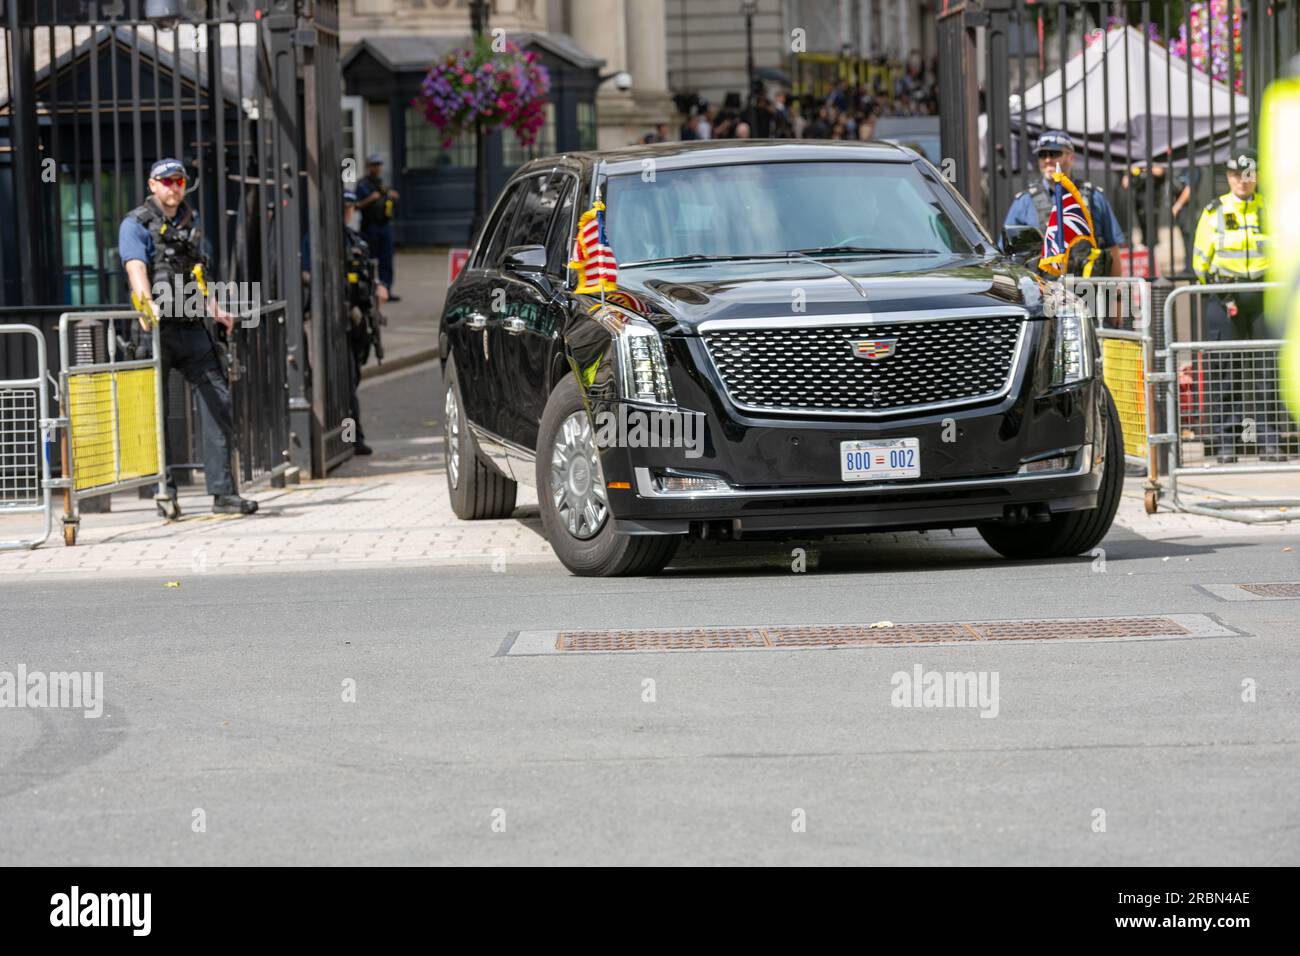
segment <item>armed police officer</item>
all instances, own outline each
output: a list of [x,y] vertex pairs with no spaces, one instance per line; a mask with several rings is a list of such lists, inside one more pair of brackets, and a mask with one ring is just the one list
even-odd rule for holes
[[[153,164],[147,182],[150,198],[126,215],[119,228],[119,254],[127,276],[133,300],[141,312],[141,326],[147,329],[150,321],[159,321],[164,404],[167,400],[166,380],[170,369],[176,368],[199,393],[205,482],[208,494],[213,496],[213,513],[250,514],[257,510],[257,502],[238,496],[230,465],[233,423],[230,395],[212,335],[205,320],[208,315],[229,333],[234,321],[206,291],[206,260],[196,212],[185,202],[186,176],[183,164],[169,157]],[[157,508],[165,518],[180,516],[175,482],[168,468],[166,483],[158,489]],[[188,291],[172,294],[173,287],[179,290],[198,289],[202,307],[193,311],[184,307],[191,297]]]
[[355,454],[368,456],[373,450],[365,443],[361,425],[358,393],[362,368],[373,351],[377,359],[382,362],[383,354],[380,328],[383,322],[380,305],[389,300],[387,285],[376,277],[376,270],[370,247],[359,232],[350,226],[358,198],[355,192],[345,191],[343,196],[344,212],[344,288],[348,321],[348,342],[353,361],[353,371],[350,414],[356,426]]
[[395,231],[393,221],[399,193],[383,182],[383,162],[381,154],[373,153],[367,157],[367,175],[356,185],[357,207],[361,211],[363,236],[379,264],[379,279],[389,291],[389,299],[394,302],[400,301],[400,297],[392,293],[394,278]]
[[[1227,284],[1265,281],[1269,266],[1263,199],[1257,194],[1258,159],[1256,151],[1244,148],[1228,158],[1225,167],[1229,191],[1213,200],[1203,209],[1195,233],[1193,267],[1201,284]],[[1277,394],[1277,356],[1268,352],[1214,352],[1208,362],[1214,405],[1204,453],[1226,463],[1233,462],[1241,445],[1258,445],[1264,461],[1285,460],[1278,443],[1283,414]],[[1205,308],[1205,339],[1215,341],[1269,338],[1263,314],[1263,291],[1242,291],[1210,296]]]
[[[1038,138],[1035,150],[1042,180],[1015,196],[1005,218],[1004,226],[1022,225],[1035,227],[1042,233],[1046,233],[1049,218],[1054,207],[1055,185],[1052,176],[1058,167],[1067,176],[1071,176],[1075,153],[1073,142],[1065,131],[1046,131]],[[1113,249],[1124,244],[1124,234],[1103,191],[1089,182],[1084,182],[1079,189],[1084,205],[1089,209],[1098,246],[1104,262],[1094,266],[1093,275],[1119,275],[1119,260]],[[1077,247],[1080,257],[1071,256],[1069,274],[1079,274],[1085,246],[1081,243]]]

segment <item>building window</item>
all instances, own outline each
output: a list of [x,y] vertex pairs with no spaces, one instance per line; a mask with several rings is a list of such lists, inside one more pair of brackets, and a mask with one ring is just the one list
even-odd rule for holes
[[364,100],[358,96],[342,97],[341,120],[341,153],[343,158],[353,160],[354,169],[361,169],[364,147],[361,136],[362,130],[362,119],[364,108]]
[[407,169],[470,168],[475,167],[475,147],[473,134],[469,133],[456,137],[448,149],[442,148],[442,132],[425,119],[421,111],[408,106],[405,115],[405,165]]
[[577,143],[577,150],[595,150],[597,146],[597,135],[596,110],[594,102],[578,102],[576,106]]
[[123,178],[119,195],[113,196],[113,174],[100,171],[101,206],[98,221],[95,214],[93,174],[83,174],[59,178],[59,218],[64,290],[69,304],[88,305],[115,302],[124,297],[124,275],[118,257],[118,228],[121,222],[112,218],[114,208],[124,213],[132,208],[128,196],[129,183]]
[[548,102],[545,107],[546,113],[545,124],[539,133],[537,141],[533,147],[523,147],[516,134],[511,130],[502,131],[503,138],[502,147],[502,164],[508,169],[515,168],[532,159],[553,154],[555,150],[555,112],[554,103]]

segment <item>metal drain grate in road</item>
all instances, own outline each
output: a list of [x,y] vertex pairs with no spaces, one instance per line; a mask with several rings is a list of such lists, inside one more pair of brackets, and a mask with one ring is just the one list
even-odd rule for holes
[[1269,598],[1300,598],[1300,582],[1279,582],[1273,583],[1242,584],[1237,586],[1255,596]]
[[1237,633],[1204,614],[1175,614],[1158,616],[916,623],[845,625],[784,625],[701,628],[522,631],[515,635],[506,653],[509,657],[567,653],[656,652],[676,651],[830,649],[844,647],[975,644],[1006,641],[1023,642],[1104,641],[1232,636]]
[[1285,600],[1300,598],[1300,582],[1264,582],[1232,585],[1199,585],[1200,589],[1214,596],[1226,601]]

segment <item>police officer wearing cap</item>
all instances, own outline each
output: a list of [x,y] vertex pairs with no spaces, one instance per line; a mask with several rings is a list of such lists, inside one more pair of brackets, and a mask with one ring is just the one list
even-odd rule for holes
[[[1062,131],[1045,131],[1038,139],[1035,149],[1042,180],[1015,195],[1005,218],[1004,226],[1020,225],[1033,226],[1045,234],[1055,199],[1055,184],[1051,177],[1059,165],[1060,171],[1070,177],[1075,156],[1075,148],[1069,135]],[[1084,182],[1078,188],[1084,204],[1090,211],[1098,246],[1107,264],[1095,266],[1094,275],[1119,275],[1119,259],[1111,250],[1124,244],[1124,234],[1103,191],[1089,182]],[[1070,272],[1078,268],[1072,260]]]
[[[1264,281],[1269,268],[1265,215],[1257,192],[1258,156],[1253,149],[1238,149],[1225,163],[1229,191],[1213,200],[1203,209],[1195,232],[1193,267],[1201,284],[1225,284]],[[1204,453],[1225,462],[1233,462],[1242,444],[1257,444],[1264,461],[1285,460],[1278,446],[1278,427],[1283,415],[1275,395],[1277,376],[1275,355],[1260,353],[1251,354],[1211,352],[1209,367],[1212,385],[1217,391]],[[1244,292],[1210,296],[1205,308],[1205,337],[1209,341],[1269,338],[1263,319],[1263,292]],[[1254,442],[1245,441],[1247,419],[1253,422]]]
[[[187,315],[185,304],[192,289],[203,288],[206,259],[196,212],[185,202],[186,176],[184,166],[174,158],[160,159],[151,168],[147,184],[151,197],[124,217],[119,229],[119,252],[134,300],[142,312],[141,325],[147,329],[150,315],[159,321],[164,404],[167,400],[166,380],[170,369],[176,368],[199,393],[205,482],[208,494],[213,496],[213,513],[250,514],[257,510],[257,502],[238,496],[230,466],[233,425],[232,408],[228,387],[204,316]],[[165,485],[158,489],[157,504],[160,514],[168,518],[178,518],[177,489],[169,468]],[[229,332],[234,320],[204,291],[202,295],[208,314]],[[163,289],[168,290],[161,308],[155,298],[155,289],[163,299]],[[178,282],[182,295],[173,294]]]
[[382,175],[383,160],[381,154],[373,153],[367,157],[367,175],[356,185],[357,207],[361,212],[363,236],[374,256],[378,259],[380,280],[389,291],[389,301],[399,302],[401,298],[393,293],[395,234],[393,220],[399,193],[384,183]]

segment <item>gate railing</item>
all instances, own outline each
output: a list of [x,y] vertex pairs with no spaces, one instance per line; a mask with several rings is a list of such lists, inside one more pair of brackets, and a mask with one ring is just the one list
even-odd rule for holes
[[1165,369],[1157,378],[1165,393],[1165,432],[1151,435],[1151,443],[1170,445],[1169,500],[1177,510],[1249,523],[1295,520],[1300,514],[1300,498],[1275,499],[1233,498],[1199,502],[1184,500],[1178,479],[1192,476],[1300,473],[1299,427],[1287,411],[1280,392],[1278,355],[1284,343],[1280,340],[1176,340],[1174,307],[1186,297],[1265,291],[1279,284],[1258,282],[1186,286],[1173,291],[1165,303],[1163,326],[1167,348],[1156,354]]
[[[352,377],[337,264],[342,262],[342,192],[338,1],[334,0],[211,0],[204,4],[180,3],[180,21],[165,26],[145,0],[0,0],[0,140],[10,144],[0,165],[0,195],[12,197],[12,229],[0,231],[0,307],[61,310],[116,301],[126,288],[115,254],[118,222],[147,196],[146,179],[153,160],[171,155],[191,171],[187,199],[197,210],[212,251],[210,279],[261,286],[254,299],[277,326],[236,335],[236,351],[242,353],[243,428],[238,439],[239,475],[248,484],[282,473],[285,456],[305,473],[321,477],[353,448],[339,439]],[[310,343],[305,336],[301,253],[304,235],[310,235],[312,296],[320,317]]]
[[30,324],[0,325],[0,340],[30,336],[34,338],[38,372],[34,377],[0,380],[0,517],[17,514],[44,514],[44,529],[40,535],[0,538],[0,551],[37,547],[47,539],[52,528],[50,473],[48,450],[54,425],[48,415],[48,392],[45,377],[45,342],[42,330]]

